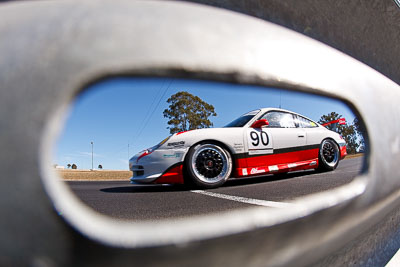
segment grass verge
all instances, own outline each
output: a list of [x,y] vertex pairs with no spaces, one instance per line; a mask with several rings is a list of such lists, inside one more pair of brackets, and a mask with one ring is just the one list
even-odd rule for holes
[[81,181],[85,180],[98,181],[105,181],[110,180],[114,181],[118,180],[122,181],[124,180],[129,182],[129,178],[133,175],[131,171],[105,170],[73,170],[67,169],[69,170],[57,170],[57,172],[63,180],[68,181]]

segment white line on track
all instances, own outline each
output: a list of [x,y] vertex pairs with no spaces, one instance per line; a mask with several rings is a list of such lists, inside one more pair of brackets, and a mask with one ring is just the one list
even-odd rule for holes
[[218,198],[234,201],[249,204],[267,207],[280,208],[285,208],[290,207],[295,205],[291,203],[279,202],[278,202],[262,200],[249,198],[236,196],[229,195],[201,190],[191,190],[191,192],[205,195]]

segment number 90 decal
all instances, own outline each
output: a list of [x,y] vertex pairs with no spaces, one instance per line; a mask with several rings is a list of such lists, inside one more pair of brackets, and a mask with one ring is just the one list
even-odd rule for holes
[[253,129],[249,129],[247,134],[248,148],[250,150],[259,150],[272,149],[272,142],[270,134],[269,134],[264,130]]
[[262,131],[258,133],[259,132],[253,131],[250,132],[250,138],[255,142],[252,142],[252,145],[255,146],[259,146],[260,144],[260,139],[263,146],[267,146],[269,143],[269,138],[267,133]]

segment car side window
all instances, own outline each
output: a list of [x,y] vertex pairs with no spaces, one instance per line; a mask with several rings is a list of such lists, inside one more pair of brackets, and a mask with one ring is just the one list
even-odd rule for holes
[[272,111],[265,114],[260,118],[263,119],[267,119],[269,123],[268,127],[273,128],[296,128],[295,122],[292,114],[284,112]]
[[297,116],[298,122],[300,127],[305,128],[311,128],[318,127],[316,123],[303,117],[299,116]]

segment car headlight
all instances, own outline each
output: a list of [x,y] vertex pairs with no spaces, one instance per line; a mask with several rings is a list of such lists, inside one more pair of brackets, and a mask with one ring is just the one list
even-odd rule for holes
[[142,158],[150,154],[160,147],[161,146],[166,142],[168,141],[171,136],[170,136],[166,138],[156,145],[150,148],[144,150],[138,153],[141,155],[137,158],[137,162]]
[[171,136],[168,136],[168,137],[162,140],[161,142],[154,146],[150,148],[146,149],[146,150],[149,154],[153,152],[153,151],[157,149],[161,146],[168,141]]

